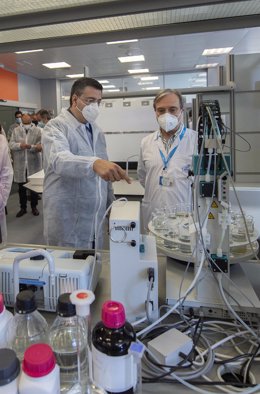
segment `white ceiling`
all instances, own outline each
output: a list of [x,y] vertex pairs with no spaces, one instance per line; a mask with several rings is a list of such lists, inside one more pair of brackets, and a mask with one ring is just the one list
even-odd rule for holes
[[[41,79],[52,78],[64,78],[66,74],[75,74],[83,72],[84,66],[88,65],[91,76],[99,78],[128,75],[128,68],[149,68],[151,73],[162,73],[174,71],[193,71],[195,64],[211,63],[225,64],[225,56],[211,57],[206,58],[201,54],[205,48],[224,47],[234,47],[231,54],[260,53],[260,0],[234,1],[202,1],[191,0],[173,1],[161,0],[161,9],[153,5],[153,1],[119,0],[114,1],[84,0],[79,1],[67,0],[65,5],[63,0],[49,1],[20,1],[1,0],[0,19],[0,62],[5,68]],[[122,64],[118,61],[117,56],[138,55],[145,55],[145,62]],[[44,67],[42,63],[56,62],[65,61],[71,65],[70,70],[50,70]],[[118,40],[128,38],[139,38],[139,41],[132,44],[106,45],[105,40]],[[44,51],[30,54],[15,54],[14,50],[34,49],[43,47]]]

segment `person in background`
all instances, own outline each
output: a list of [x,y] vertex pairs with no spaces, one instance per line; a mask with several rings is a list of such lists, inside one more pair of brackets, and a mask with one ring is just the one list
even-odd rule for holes
[[0,134],[4,136],[6,139],[6,134],[4,129],[0,123]]
[[7,237],[6,221],[5,208],[10,192],[12,184],[13,176],[13,170],[10,158],[7,140],[3,135],[0,135],[0,243],[6,243]]
[[8,130],[7,135],[7,140],[9,141],[11,137],[12,133],[15,128],[21,124],[22,112],[19,110],[15,112],[15,123],[11,124]]
[[[22,124],[18,127],[14,129],[9,144],[13,156],[14,174],[14,181],[19,185],[19,192],[20,210],[15,217],[20,217],[27,213],[27,193],[24,185],[27,181],[27,177],[41,170],[42,168],[42,160],[41,153],[42,149],[41,142],[41,129],[32,124],[30,114],[22,114]],[[37,208],[38,200],[38,194],[32,191],[31,192],[31,206],[33,215],[38,217],[39,213]]]
[[188,112],[188,126],[191,130],[193,122],[192,116],[192,112],[191,108]]
[[192,163],[192,158],[197,142],[197,134],[195,131],[185,127],[183,123],[183,99],[179,91],[175,90],[167,89],[160,92],[154,99],[154,108],[157,121],[159,125],[159,130],[147,136],[141,141],[141,145],[137,173],[140,182],[145,189],[144,197],[142,201],[142,216],[144,229],[147,230],[149,221],[152,219],[152,214],[157,209],[166,208],[171,209],[178,204],[182,203],[191,204],[191,184],[188,178],[188,173]]
[[39,118],[38,127],[44,128],[45,126],[52,117],[49,111],[45,109],[41,109],[41,110],[37,112],[38,120]]
[[[83,77],[74,82],[71,91],[69,108],[62,110],[61,114],[47,123],[43,130],[42,138],[45,176],[44,180],[43,199],[44,234],[48,245],[57,245],[84,248],[102,247],[103,234],[102,233],[101,222],[108,205],[113,202],[114,198],[111,182],[124,179],[130,184],[130,180],[123,169],[116,164],[108,161],[104,134],[98,126],[95,121],[99,113],[99,107],[102,97],[102,85],[94,79]],[[100,226],[101,231],[97,231]]]
[[33,123],[36,127],[38,124],[38,120],[39,122],[37,115],[38,114],[33,113],[31,115],[30,113],[31,123]]

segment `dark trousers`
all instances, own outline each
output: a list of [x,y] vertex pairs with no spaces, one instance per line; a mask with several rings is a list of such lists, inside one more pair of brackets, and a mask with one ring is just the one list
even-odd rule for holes
[[[19,189],[19,197],[20,205],[21,209],[25,209],[26,211],[27,205],[27,190],[23,185],[26,183],[18,183]],[[38,203],[38,194],[32,191],[30,191],[31,203],[31,208],[36,208],[36,207]]]

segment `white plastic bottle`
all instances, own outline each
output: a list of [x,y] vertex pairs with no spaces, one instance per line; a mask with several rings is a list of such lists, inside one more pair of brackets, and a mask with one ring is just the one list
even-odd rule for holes
[[20,372],[20,363],[14,351],[11,349],[2,348],[4,349],[0,349],[0,394],[18,394],[18,380]]
[[8,347],[7,346],[7,341],[6,334],[7,330],[6,328],[9,321],[13,316],[11,312],[10,312],[5,308],[3,295],[4,294],[0,293],[0,348]]
[[24,352],[24,359],[22,365],[22,370],[21,377],[19,383],[19,394],[60,394],[60,385],[59,368],[55,361],[55,357],[53,352],[50,346],[46,344],[36,344],[31,346]]

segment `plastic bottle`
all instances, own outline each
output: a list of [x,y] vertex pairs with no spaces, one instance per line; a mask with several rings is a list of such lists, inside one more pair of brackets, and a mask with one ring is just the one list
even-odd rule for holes
[[55,357],[53,352],[50,346],[46,344],[36,344],[32,345],[25,351],[24,358],[22,365],[22,371],[19,383],[19,394],[60,394],[60,385],[59,368],[55,361]]
[[133,328],[130,323],[126,321],[124,308],[121,303],[113,301],[108,301],[103,304],[102,311],[102,320],[93,328],[92,337],[93,377],[95,383],[96,383],[109,393],[120,393],[128,394],[133,393],[137,382],[137,368],[132,355],[128,353],[131,343],[135,341],[135,333]]
[[7,342],[6,333],[7,332],[6,328],[8,324],[10,319],[13,317],[12,313],[5,309],[4,300],[3,295],[4,294],[0,293],[0,348],[3,348],[7,346]]
[[8,347],[12,348],[15,352],[20,361],[22,361],[25,350],[32,344],[37,343],[48,343],[48,325],[46,321],[37,310],[34,293],[30,290],[24,290],[17,295],[16,300],[15,309],[16,313],[9,322],[7,336]]
[[87,341],[87,329],[83,318],[76,316],[76,309],[70,300],[70,293],[64,293],[58,297],[57,311],[58,315],[51,326],[50,331],[49,340],[55,355],[56,361],[60,368],[61,392],[64,393],[68,393],[78,382],[78,345],[79,343],[80,355],[80,374],[82,387],[86,386],[88,374]]
[[[91,342],[91,337],[90,314],[90,306],[95,299],[93,291],[82,289],[74,291],[70,296],[70,300],[76,307],[76,314],[81,318],[85,319],[85,323],[87,328],[87,349],[88,359],[87,382],[86,387],[83,387],[79,384],[74,387],[75,388],[68,393],[70,394],[106,394],[104,390],[93,382],[92,375],[92,356],[90,348]],[[80,380],[81,372],[80,368],[78,368],[78,380]]]
[[0,349],[0,394],[18,394],[18,379],[20,372],[20,363],[14,351],[11,349],[2,348],[4,349]]

